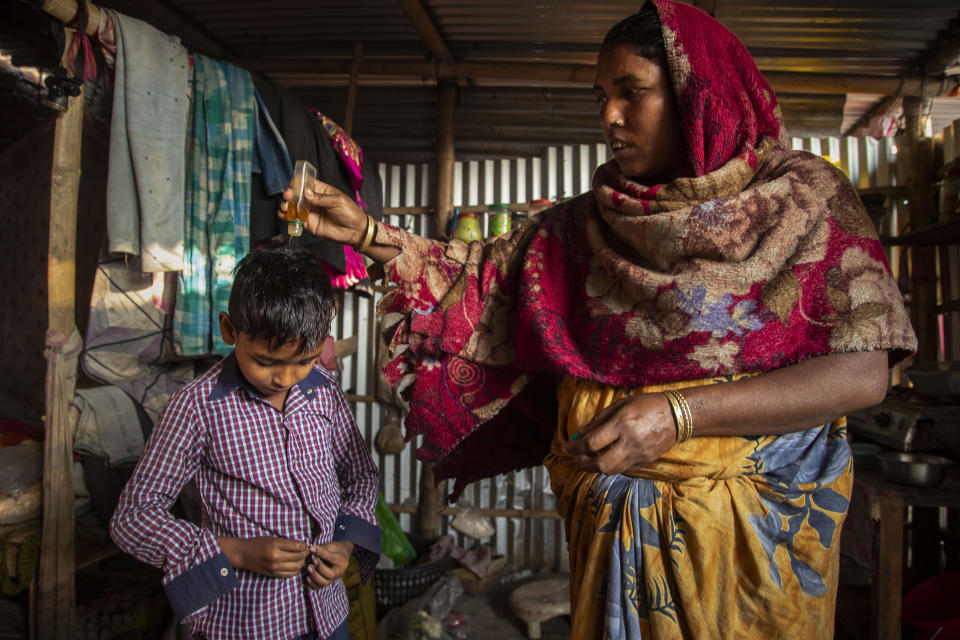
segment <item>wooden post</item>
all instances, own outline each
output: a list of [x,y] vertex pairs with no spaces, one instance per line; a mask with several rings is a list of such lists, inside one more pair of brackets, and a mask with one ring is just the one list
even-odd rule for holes
[[[455,156],[453,136],[453,124],[457,86],[455,79],[447,78],[438,83],[438,121],[436,215],[436,235],[443,235],[452,213],[454,165]],[[446,500],[446,481],[435,487],[432,465],[425,463],[421,466],[418,507],[418,518],[419,532],[426,537],[436,537],[440,535],[442,520],[441,511]]]
[[[904,99],[905,130],[900,145],[905,161],[905,184],[909,190],[909,218],[911,230],[917,230],[936,221],[936,196],[934,187],[933,148],[932,140],[925,136],[923,112],[929,113],[929,99],[909,97]],[[936,292],[937,282],[934,247],[910,246],[911,303],[910,311],[918,339],[917,360],[925,362],[938,361],[939,333],[936,308],[937,300]]]
[[428,538],[436,538],[440,536],[443,518],[441,513],[446,501],[446,480],[439,487],[435,485],[435,478],[432,464],[425,462],[421,464],[418,509],[418,532]]
[[[74,532],[75,527],[72,442],[69,424],[69,406],[74,394],[76,375],[76,353],[65,356],[63,352],[70,351],[75,332],[75,309],[77,201],[80,176],[83,117],[83,92],[78,96],[69,99],[68,109],[56,122],[51,177],[48,261],[48,358],[43,479],[43,518],[37,583],[36,636],[42,640],[66,640],[75,634],[75,565]],[[64,346],[60,352],[50,355],[51,338]],[[65,363],[62,368],[53,363]]]
[[899,495],[883,495],[879,497],[877,506],[878,526],[874,549],[875,556],[871,594],[871,613],[870,636],[871,640],[900,640],[903,561],[903,529],[904,503]]
[[351,70],[346,103],[344,121],[344,129],[347,134],[351,136],[354,115],[360,64],[362,58],[363,42],[357,41],[354,48],[354,55]]
[[452,215],[453,203],[453,185],[455,154],[453,134],[453,130],[457,85],[454,79],[448,78],[438,82],[438,131],[437,154],[437,172],[436,231],[438,235],[443,235],[448,221]]

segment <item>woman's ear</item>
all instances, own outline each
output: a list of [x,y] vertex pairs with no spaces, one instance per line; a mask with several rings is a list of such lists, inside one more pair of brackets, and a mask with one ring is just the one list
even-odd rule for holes
[[237,334],[236,330],[231,321],[229,316],[226,312],[222,311],[218,315],[220,332],[223,342],[232,347],[236,343]]

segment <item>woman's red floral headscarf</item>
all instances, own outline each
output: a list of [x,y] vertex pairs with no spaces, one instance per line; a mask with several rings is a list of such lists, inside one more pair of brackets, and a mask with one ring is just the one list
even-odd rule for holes
[[457,488],[474,479],[541,462],[556,426],[555,384],[559,376],[569,376],[624,388],[772,369],[833,352],[885,349],[895,361],[915,350],[916,341],[877,235],[847,177],[818,156],[789,150],[774,94],[741,43],[724,27],[695,7],[666,0],[652,0],[661,20],[668,63],[681,114],[693,176],[661,185],[647,185],[622,175],[613,160],[596,169],[592,191],[537,215],[510,236],[484,245],[442,244],[414,239],[383,225],[376,241],[401,246],[402,254],[385,268],[400,288],[383,299],[380,309],[395,356],[383,372],[389,381],[406,385],[411,408],[405,422],[408,436],[424,435],[418,457],[439,462],[437,477],[457,476]]

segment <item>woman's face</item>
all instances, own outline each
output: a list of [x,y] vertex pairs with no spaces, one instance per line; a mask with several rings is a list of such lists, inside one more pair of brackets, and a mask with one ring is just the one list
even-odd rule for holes
[[615,47],[603,51],[599,54],[594,89],[599,104],[603,134],[622,173],[627,176],[651,184],[667,182],[682,175],[687,165],[686,147],[680,123],[680,118],[668,72],[650,60],[635,54],[625,47]]

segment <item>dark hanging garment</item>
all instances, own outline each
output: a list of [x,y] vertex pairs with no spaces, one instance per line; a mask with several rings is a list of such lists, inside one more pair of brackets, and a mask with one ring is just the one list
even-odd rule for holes
[[369,157],[365,157],[362,169],[363,183],[360,189],[360,196],[366,206],[366,212],[379,222],[383,217],[383,191],[382,182],[376,164]]
[[[308,160],[318,168],[318,179],[338,189],[351,197],[353,192],[348,177],[328,137],[314,116],[293,93],[270,81],[258,78],[255,82],[255,86],[270,117],[283,137],[291,159],[294,163],[298,160]],[[286,224],[276,216],[280,199],[266,195],[261,174],[254,174],[254,184],[251,205],[251,244],[256,245],[276,235],[286,233]],[[346,267],[342,245],[314,236],[305,230],[299,241],[300,245],[308,249],[341,273],[345,273]]]

